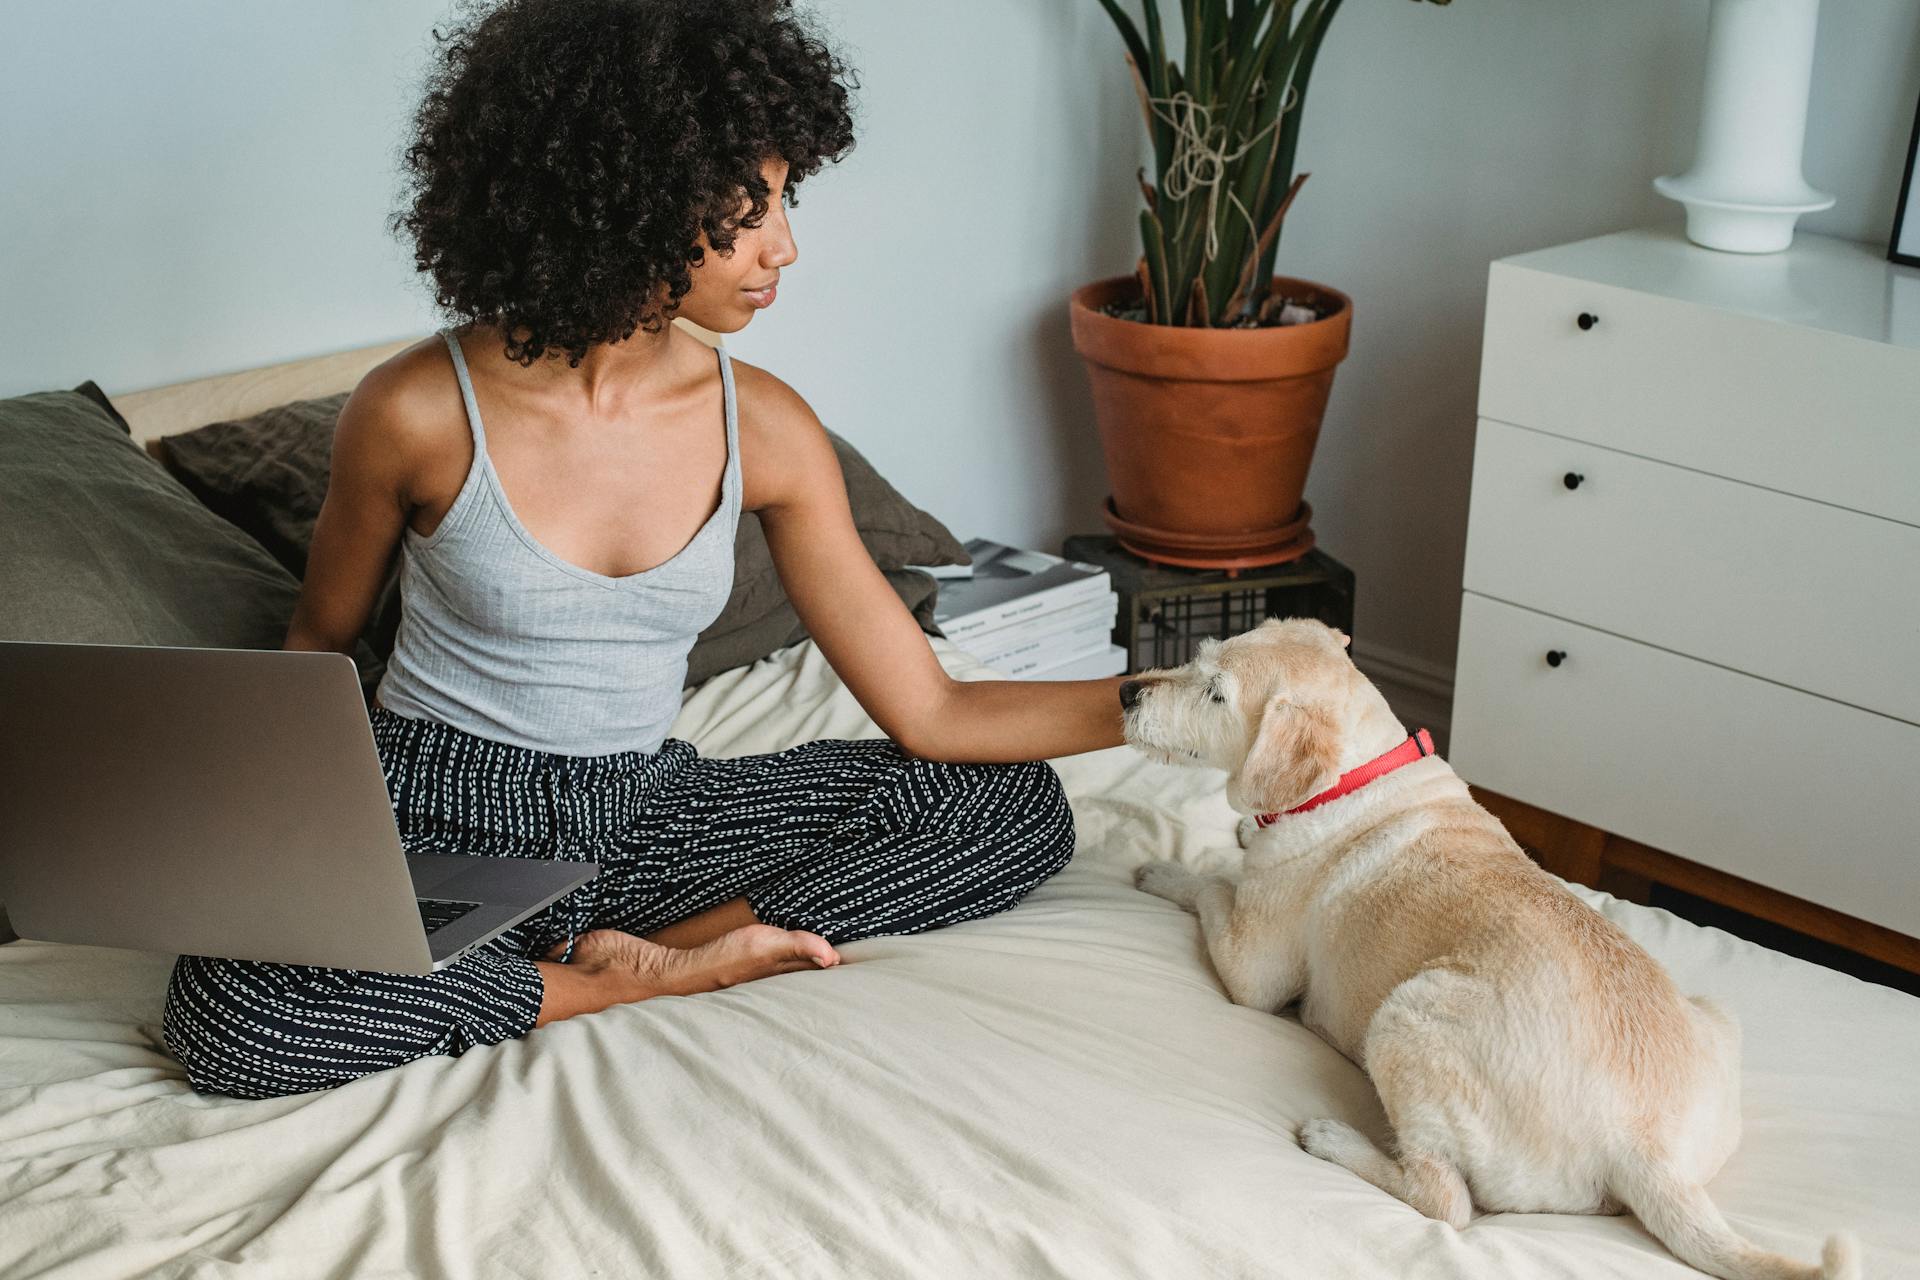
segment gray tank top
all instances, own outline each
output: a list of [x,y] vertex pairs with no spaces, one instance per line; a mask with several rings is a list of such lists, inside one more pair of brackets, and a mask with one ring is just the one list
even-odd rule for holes
[[728,351],[716,348],[724,388],[726,456],[719,507],[671,559],[639,573],[611,578],[565,561],[537,542],[515,516],[487,453],[484,428],[463,353],[450,331],[445,334],[473,438],[473,464],[454,502],[430,537],[404,529],[400,573],[402,612],[396,644],[377,692],[381,705],[402,716],[431,719],[499,742],[572,756],[659,750],[680,707],[688,653],[697,634],[717,618],[730,594],[741,490],[735,388]]

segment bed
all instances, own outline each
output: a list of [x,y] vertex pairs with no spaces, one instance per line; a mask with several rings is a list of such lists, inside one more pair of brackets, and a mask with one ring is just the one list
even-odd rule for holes
[[[1334,1114],[1378,1133],[1382,1119],[1364,1075],[1294,1021],[1232,1006],[1209,969],[1189,916],[1131,887],[1131,869],[1153,855],[1201,866],[1231,862],[1233,820],[1216,778],[1155,764],[1123,747],[1058,761],[1079,827],[1075,861],[1011,913],[931,934],[850,944],[844,967],[613,1009],[456,1059],[428,1060],[319,1095],[254,1103],[193,1095],[158,1038],[168,956],[27,942],[0,946],[0,1274],[68,1276],[1116,1276],[1649,1277],[1689,1275],[1630,1218],[1492,1215],[1458,1234],[1297,1148],[1291,1133],[1304,1118]],[[1920,1001],[1581,889],[1668,965],[1688,991],[1719,997],[1746,1025],[1746,1140],[1712,1190],[1733,1223],[1754,1238],[1811,1260],[1826,1232],[1847,1225],[1862,1234],[1872,1276],[1920,1275]],[[711,680],[690,694],[674,731],[714,755],[764,751],[813,737],[878,733],[812,645],[802,644]],[[965,679],[994,674],[939,640],[942,662]]]
[[[255,1102],[194,1095],[159,1038],[169,956],[23,941],[0,947],[0,1276],[109,1277],[545,1276],[802,1277],[1658,1277],[1691,1275],[1629,1218],[1485,1215],[1458,1233],[1298,1149],[1292,1133],[1305,1118],[1336,1115],[1378,1135],[1384,1121],[1364,1075],[1295,1021],[1232,1006],[1206,962],[1192,918],[1131,886],[1133,868],[1155,856],[1207,868],[1232,865],[1234,821],[1217,776],[1159,765],[1123,747],[1056,761],[1075,808],[1076,858],[1011,913],[929,934],[851,943],[839,969],[774,977],[722,992],[622,1006],[453,1059],[431,1059],[322,1094]],[[1686,991],[1716,996],[1745,1024],[1746,1141],[1711,1190],[1732,1223],[1753,1239],[1811,1261],[1830,1230],[1857,1230],[1873,1277],[1920,1276],[1920,1001],[1577,887],[1671,968]],[[714,756],[762,752],[811,738],[878,734],[811,643],[800,643],[691,689],[673,731]],[[997,675],[937,638],[939,658],[960,679]]]

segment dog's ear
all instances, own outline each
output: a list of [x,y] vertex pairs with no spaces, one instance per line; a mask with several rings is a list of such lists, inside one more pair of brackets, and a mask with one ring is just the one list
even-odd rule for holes
[[1236,809],[1258,813],[1280,812],[1295,806],[1337,782],[1341,746],[1339,726],[1326,707],[1311,703],[1293,703],[1276,696],[1265,706],[1252,747],[1228,783],[1228,799]]

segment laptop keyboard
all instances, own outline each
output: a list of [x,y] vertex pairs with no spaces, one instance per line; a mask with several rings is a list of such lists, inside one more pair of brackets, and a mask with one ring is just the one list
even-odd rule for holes
[[417,902],[425,932],[430,935],[480,906],[478,902],[419,898]]

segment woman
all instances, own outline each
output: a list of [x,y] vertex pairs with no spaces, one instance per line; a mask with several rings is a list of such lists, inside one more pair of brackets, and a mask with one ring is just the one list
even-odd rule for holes
[[[183,956],[169,985],[165,1035],[196,1089],[257,1097],[320,1089],[422,1057],[511,1039],[554,1021],[661,994],[689,994],[839,961],[838,942],[927,929],[1008,909],[1071,856],[1073,820],[1048,758],[1120,743],[1118,680],[955,683],[857,538],[834,453],[814,413],[788,385],[669,324],[676,314],[720,334],[740,330],[773,301],[780,272],[798,256],[785,212],[800,181],[853,145],[843,66],[794,20],[787,0],[511,0],[445,36],[406,158],[411,201],[399,218],[455,327],[370,371],[339,415],[331,479],[286,648],[351,651],[397,552],[404,604],[396,645],[370,714],[403,840],[411,851],[595,860],[596,879],[448,969],[421,977]],[[786,591],[819,648],[890,740],[818,741],[765,756],[710,760],[669,734],[693,637],[717,616],[730,592],[735,526],[742,510],[757,511]]]

